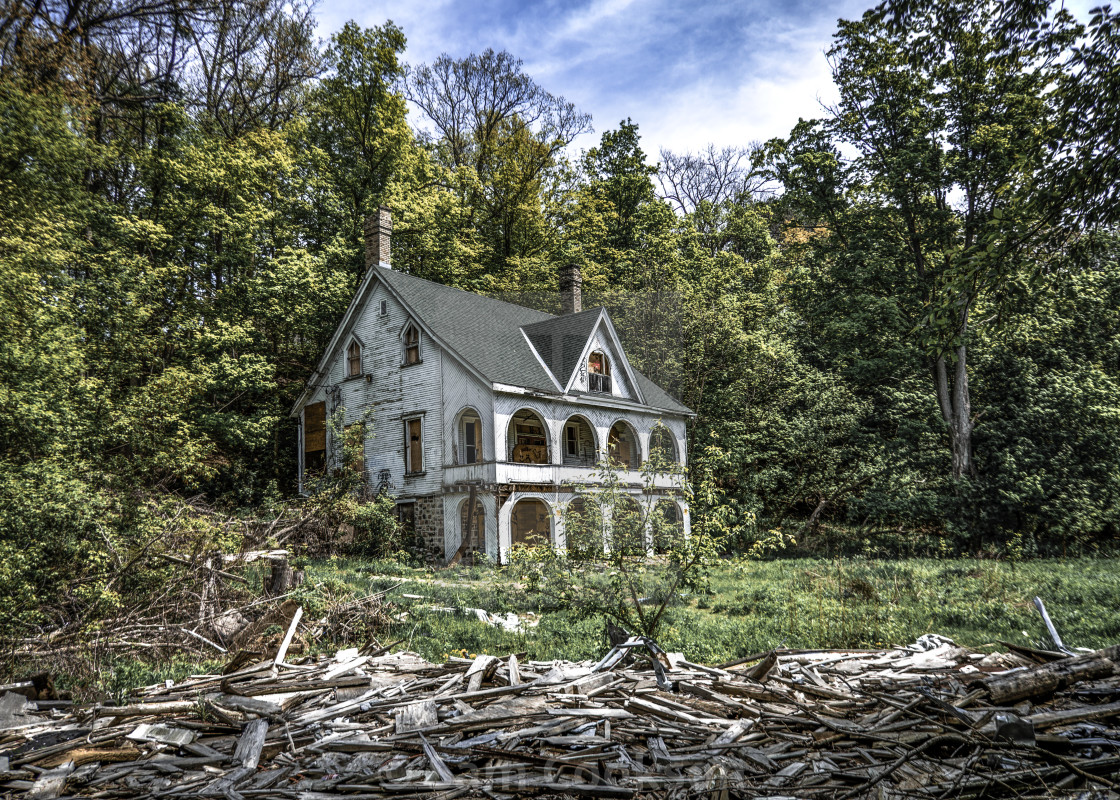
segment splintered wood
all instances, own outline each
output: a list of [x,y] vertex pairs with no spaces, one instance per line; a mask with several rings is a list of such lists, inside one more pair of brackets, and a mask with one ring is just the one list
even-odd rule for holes
[[224,675],[203,675],[138,690],[121,706],[70,707],[58,701],[37,703],[15,693],[0,696],[0,796],[131,798],[426,798],[551,796],[615,798],[937,798],[1115,796],[1120,768],[1120,647],[1078,656],[1023,650],[1007,655],[980,655],[933,636],[915,645],[887,651],[777,651],[722,668],[694,664],[639,637],[622,643],[597,663],[539,662],[488,656],[432,664],[409,652],[377,656],[342,650],[334,658],[285,663],[282,656]]

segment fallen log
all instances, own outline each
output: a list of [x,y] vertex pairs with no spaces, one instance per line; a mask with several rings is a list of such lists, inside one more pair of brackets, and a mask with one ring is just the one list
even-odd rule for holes
[[1001,705],[1050,694],[1083,681],[1109,677],[1120,671],[1120,644],[1080,656],[1068,658],[1031,668],[990,677],[977,683],[987,692],[993,703]]

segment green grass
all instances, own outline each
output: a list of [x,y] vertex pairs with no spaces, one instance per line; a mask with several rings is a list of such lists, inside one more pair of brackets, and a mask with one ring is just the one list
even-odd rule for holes
[[[1041,595],[1067,646],[1097,648],[1120,642],[1120,559],[1054,559],[1013,563],[973,559],[930,559],[792,558],[764,562],[728,561],[711,571],[708,592],[683,596],[667,613],[657,639],[666,650],[683,652],[689,660],[712,664],[781,646],[793,648],[876,647],[910,643],[924,633],[938,633],[977,649],[1001,640],[1031,646],[1050,647],[1032,599]],[[528,592],[509,570],[489,566],[438,570],[408,567],[392,562],[333,559],[308,563],[305,582],[295,597],[305,609],[305,619],[317,619],[333,604],[387,589],[391,612],[402,619],[376,634],[382,643],[396,642],[434,661],[456,655],[524,653],[531,659],[597,659],[607,650],[602,617],[565,611],[557,600]],[[217,662],[200,663],[185,657],[166,662],[119,660],[71,673],[63,663],[22,664],[20,674],[44,670],[55,672],[58,685],[81,699],[124,698],[127,688],[221,667]],[[537,613],[540,625],[515,634],[481,623],[475,617],[432,610],[429,606]],[[362,645],[366,640],[312,642],[313,651],[331,652],[340,647]]]
[[[1120,641],[1120,559],[1063,559],[1013,563],[966,559],[867,560],[863,559],[784,559],[767,562],[730,562],[712,571],[709,593],[684,597],[670,610],[657,638],[666,650],[682,652],[693,661],[714,663],[779,646],[795,648],[876,647],[908,643],[925,633],[938,633],[975,648],[1002,640],[1033,646],[1049,646],[1031,598],[1041,595],[1067,646],[1097,648]],[[389,563],[338,560],[308,565],[308,591],[314,593],[316,584],[362,592],[392,589],[388,596],[407,613],[403,622],[395,623],[385,636],[436,661],[451,652],[526,653],[533,659],[586,659],[605,653],[604,619],[548,609],[556,604],[526,591],[502,568],[412,569]],[[426,609],[429,605],[541,613],[540,626],[521,633],[508,633],[470,618]],[[424,595],[422,600],[403,598],[404,594]]]

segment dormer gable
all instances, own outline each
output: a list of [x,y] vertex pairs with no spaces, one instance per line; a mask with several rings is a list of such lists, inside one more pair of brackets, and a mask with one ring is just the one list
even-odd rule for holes
[[641,391],[609,315],[605,308],[598,307],[577,313],[560,316],[521,327],[543,365],[549,369],[557,383],[565,393],[586,393],[607,395],[645,402]]

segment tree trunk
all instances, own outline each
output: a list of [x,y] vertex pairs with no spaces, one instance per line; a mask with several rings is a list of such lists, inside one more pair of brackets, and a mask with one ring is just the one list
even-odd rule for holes
[[961,343],[955,348],[955,362],[952,366],[952,377],[944,354],[939,355],[934,365],[934,377],[938,401],[942,416],[948,427],[952,458],[952,478],[957,479],[965,476],[972,477],[976,474],[972,454],[971,436],[973,427],[967,369],[965,337],[967,333],[967,310],[962,315],[960,334]]

